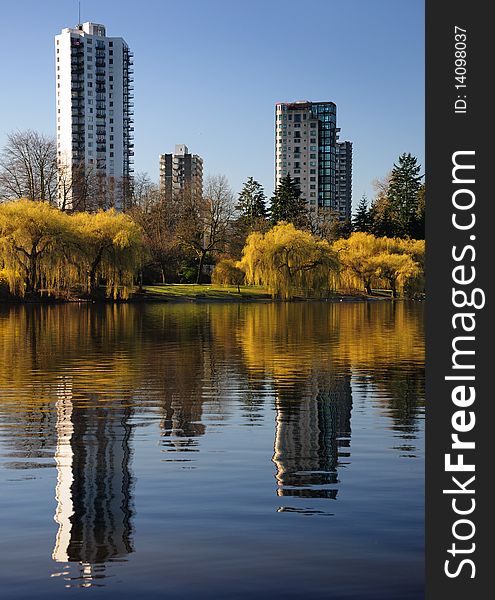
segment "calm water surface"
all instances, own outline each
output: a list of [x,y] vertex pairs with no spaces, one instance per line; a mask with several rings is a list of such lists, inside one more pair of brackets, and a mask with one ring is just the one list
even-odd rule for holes
[[423,598],[424,350],[422,306],[417,304],[378,302],[374,303],[210,304],[161,304],[141,306],[90,306],[0,307],[0,518],[2,522],[2,598],[165,598],[169,599],[306,598],[369,600],[416,599]]

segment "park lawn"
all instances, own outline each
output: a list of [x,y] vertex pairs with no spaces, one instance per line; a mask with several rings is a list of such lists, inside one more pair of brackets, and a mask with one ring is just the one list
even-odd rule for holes
[[146,295],[157,297],[161,296],[165,299],[187,300],[204,299],[220,300],[245,298],[246,299],[255,299],[272,298],[266,288],[255,286],[240,286],[240,294],[235,286],[229,286],[197,284],[158,284],[154,285],[143,286]]

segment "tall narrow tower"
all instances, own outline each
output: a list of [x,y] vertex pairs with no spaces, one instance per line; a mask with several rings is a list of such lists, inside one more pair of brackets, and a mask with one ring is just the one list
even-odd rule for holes
[[78,210],[115,207],[120,210],[125,209],[130,193],[133,166],[133,115],[132,74],[133,56],[126,42],[121,37],[107,37],[104,25],[87,22],[74,28],[66,28],[55,37],[56,69],[57,145],[59,175],[58,203],[63,208]]

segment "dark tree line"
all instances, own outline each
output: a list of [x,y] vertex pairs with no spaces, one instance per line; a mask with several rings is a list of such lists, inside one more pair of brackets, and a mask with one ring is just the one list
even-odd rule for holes
[[353,230],[362,232],[371,233],[379,237],[393,237],[417,239],[425,239],[425,186],[422,182],[421,168],[414,156],[404,153],[399,158],[398,163],[394,165],[389,177],[385,182],[378,182],[377,188],[377,194],[370,206],[365,195],[361,200],[353,217]]

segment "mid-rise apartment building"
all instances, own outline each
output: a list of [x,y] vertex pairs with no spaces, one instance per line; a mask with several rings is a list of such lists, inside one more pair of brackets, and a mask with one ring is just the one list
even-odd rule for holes
[[340,219],[350,221],[352,216],[352,143],[348,141],[337,142],[336,147],[336,208],[339,213]]
[[172,154],[164,154],[160,155],[160,191],[166,197],[170,197],[188,188],[192,193],[201,195],[203,191],[203,160],[199,155],[191,154],[185,144],[175,145],[175,152]]
[[[336,117],[336,104],[332,102],[320,102],[299,101],[290,103],[276,103],[275,185],[278,186],[282,178],[288,174],[296,181],[301,191],[301,195],[306,201],[310,211],[317,212],[321,209],[329,209],[339,214],[340,220],[345,220],[350,215],[351,205],[341,206],[341,197],[337,191],[337,147],[338,131]],[[348,164],[352,164],[352,143],[342,142],[350,153],[350,157],[346,154]],[[346,176],[352,177],[352,171],[345,170]],[[350,198],[346,197],[346,201],[351,202]],[[348,186],[351,190],[351,181]]]
[[73,28],[65,28],[55,39],[56,78],[57,143],[58,168],[63,172],[62,183],[59,187],[59,203],[68,208],[81,208],[78,204],[86,189],[88,176],[95,176],[102,196],[99,201],[103,208],[114,206],[118,209],[123,209],[130,193],[133,168],[133,69],[133,56],[126,42],[120,37],[107,37],[104,25],[86,22]]

